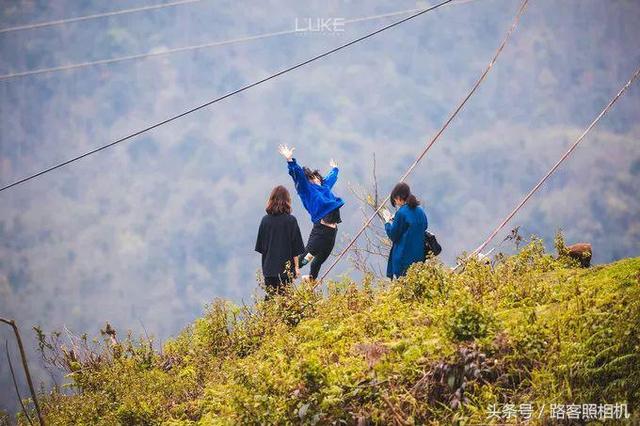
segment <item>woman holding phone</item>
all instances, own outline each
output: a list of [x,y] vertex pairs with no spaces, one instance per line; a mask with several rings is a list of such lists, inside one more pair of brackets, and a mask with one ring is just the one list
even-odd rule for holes
[[398,183],[392,190],[390,198],[392,206],[398,209],[393,217],[389,211],[383,209],[383,215],[385,219],[385,228],[387,235],[392,242],[392,248],[388,259],[387,276],[391,278],[404,276],[409,267],[414,263],[423,261],[425,257],[425,234],[428,224],[427,217],[418,200],[411,192],[409,185],[405,183]]

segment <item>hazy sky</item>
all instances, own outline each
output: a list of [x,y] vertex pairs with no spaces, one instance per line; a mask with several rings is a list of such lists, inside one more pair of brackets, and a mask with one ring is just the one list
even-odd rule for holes
[[[346,200],[337,250],[363,221],[349,186],[370,183],[371,159],[375,152],[381,189],[386,194],[482,72],[511,22],[520,2],[515,0],[476,0],[448,5],[334,55],[31,182],[0,193],[0,315],[19,320],[33,358],[35,345],[29,327],[38,323],[47,331],[63,328],[94,335],[108,320],[119,330],[146,330],[162,339],[179,331],[202,312],[203,305],[217,297],[250,302],[260,257],[251,250],[269,189],[283,183],[293,190],[284,162],[275,152],[279,142],[296,146],[300,163],[326,169],[332,156],[342,165],[336,192]],[[485,83],[408,181],[426,208],[431,227],[443,244],[442,260],[451,265],[463,250],[472,250],[558,158],[640,65],[640,2],[632,0],[532,0],[519,27]],[[0,181],[3,185],[190,108],[399,19],[395,17],[344,25],[344,31],[285,35],[147,59],[0,81]],[[0,75],[293,29],[321,19],[345,20],[428,6],[427,2],[403,1],[202,1],[186,5],[32,30],[0,33]],[[586,139],[572,157],[511,223],[550,242],[557,228],[563,228],[569,242],[592,241],[596,263],[640,255],[640,123],[640,88],[636,83]],[[154,4],[150,1],[0,1],[0,28]],[[4,358],[0,356],[0,405],[15,406]],[[297,197],[293,206],[306,238],[311,224]],[[352,271],[346,260],[333,276]],[[42,369],[33,366],[38,380],[47,379]]]

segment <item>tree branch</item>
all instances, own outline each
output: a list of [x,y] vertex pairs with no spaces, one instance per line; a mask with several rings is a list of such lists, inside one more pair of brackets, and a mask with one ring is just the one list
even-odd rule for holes
[[9,351],[8,344],[8,340],[5,339],[5,347],[7,359],[14,386],[19,402],[26,417],[29,423],[33,426],[33,423],[24,404],[21,396],[19,390],[12,363]]
[[39,422],[41,426],[45,425],[40,409],[30,373],[26,356],[19,331],[17,326],[14,320],[8,320],[0,317],[0,321],[12,327],[17,341],[20,353],[23,366],[27,380],[28,385],[33,399],[35,408],[37,413]]

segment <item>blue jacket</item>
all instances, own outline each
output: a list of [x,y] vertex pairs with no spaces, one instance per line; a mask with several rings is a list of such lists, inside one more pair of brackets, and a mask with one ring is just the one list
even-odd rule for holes
[[406,205],[402,205],[395,214],[393,222],[384,224],[387,235],[393,243],[388,262],[387,275],[390,278],[403,276],[412,263],[424,261],[425,257],[424,249],[425,233],[428,226],[428,222],[427,217],[423,209],[419,206],[413,209]]
[[338,176],[338,168],[333,168],[324,179],[323,185],[316,185],[308,180],[301,166],[297,164],[296,160],[292,159],[288,164],[288,170],[293,179],[298,194],[305,208],[310,215],[313,223],[317,223],[326,215],[336,209],[344,205],[344,201],[340,198],[335,196],[331,191],[337,180]]

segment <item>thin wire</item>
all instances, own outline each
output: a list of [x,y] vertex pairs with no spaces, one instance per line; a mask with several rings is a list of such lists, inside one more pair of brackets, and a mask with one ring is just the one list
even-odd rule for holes
[[199,2],[203,0],[182,0],[168,3],[146,6],[122,10],[77,17],[38,23],[28,24],[5,28],[0,29],[0,33],[4,33],[54,26],[101,18],[121,15],[138,12],[147,11],[182,5]]
[[483,250],[497,234],[513,217],[556,170],[571,154],[574,151],[584,138],[599,121],[612,107],[616,102],[640,75],[640,66],[635,72],[631,78],[610,101],[605,107],[580,136],[546,174],[529,192],[520,202],[491,233],[488,238],[469,255],[468,258],[477,254]]
[[82,68],[99,65],[103,65],[133,60],[145,59],[148,58],[168,55],[176,53],[220,46],[255,40],[268,38],[292,33],[301,31],[291,30],[286,30],[232,39],[208,43],[169,49],[153,51],[148,53],[131,55],[113,58],[92,61],[34,70],[0,75],[0,81],[21,77],[72,70]]
[[[414,13],[423,9],[417,8],[413,9],[403,10],[404,11],[390,12],[386,13],[369,17],[360,18],[356,18],[344,21],[345,24],[352,23],[367,21],[373,19],[378,19],[382,18],[393,17],[410,13]],[[464,4],[468,3],[479,0],[455,0],[453,4]]]
[[[196,50],[221,46],[291,34],[309,32],[307,29],[296,29],[290,30],[284,30],[240,37],[231,39],[175,48],[159,50],[146,53],[123,56],[79,63],[12,73],[0,75],[0,81],[16,78],[78,69],[88,67],[149,58]],[[414,13],[424,9],[411,9],[400,11],[347,20],[343,24],[349,24],[375,20],[401,15],[409,13]],[[453,3],[460,4],[475,0],[454,0]]]
[[247,85],[200,105],[128,135],[115,141],[89,151],[36,173],[7,185],[0,188],[1,192],[67,165],[144,133],[211,105],[261,84],[301,67],[332,54],[371,37],[438,8],[451,2],[454,0],[444,0],[444,1],[400,20],[387,25],[379,29],[306,60],[255,82]]
[[[491,60],[489,64],[469,92],[454,110],[439,130],[422,151],[413,163],[401,178],[400,182],[404,181],[420,162],[464,106],[485,79],[491,69],[496,62],[498,57],[508,42],[528,4],[528,0],[523,0],[508,31]],[[390,197],[389,194],[368,219],[351,241],[336,258],[319,280],[316,285],[323,281],[349,250],[370,224],[383,207],[389,201]]]

